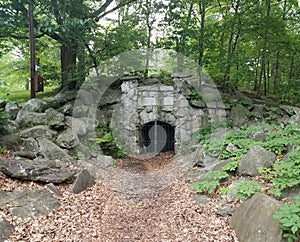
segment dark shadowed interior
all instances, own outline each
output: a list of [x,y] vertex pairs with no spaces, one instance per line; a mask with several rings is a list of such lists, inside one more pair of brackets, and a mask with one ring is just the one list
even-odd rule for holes
[[145,124],[142,128],[142,144],[146,152],[152,152],[157,153],[161,152],[174,151],[175,135],[175,131],[174,127],[167,123],[160,121],[156,120]]

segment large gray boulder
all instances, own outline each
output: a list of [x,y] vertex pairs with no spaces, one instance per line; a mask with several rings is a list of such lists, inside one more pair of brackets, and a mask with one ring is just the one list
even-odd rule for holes
[[54,108],[59,108],[63,106],[65,104],[70,101],[75,100],[77,93],[76,91],[65,91],[58,93],[56,96],[52,97],[45,98],[45,100],[48,104],[49,107]]
[[268,196],[261,193],[257,193],[249,199],[244,202],[233,214],[231,221],[231,225],[235,231],[239,240],[243,242],[282,242],[282,230],[278,221],[279,220],[274,219],[273,216],[280,206],[280,202]]
[[77,135],[72,132],[74,131],[70,128],[67,129],[61,133],[59,135],[56,141],[57,144],[62,148],[67,149],[71,149],[75,147],[80,143]]
[[56,131],[49,129],[47,126],[39,125],[37,126],[23,130],[20,133],[20,137],[24,139],[30,138],[34,138],[43,137],[52,140],[57,133]]
[[39,147],[38,143],[35,139],[30,137],[30,138],[25,139],[23,142],[23,146],[25,149],[25,150],[30,152],[36,155],[37,155],[39,151]]
[[23,110],[27,110],[33,112],[41,112],[45,111],[47,104],[44,100],[39,99],[35,98],[33,98],[26,102],[27,103],[22,104],[22,108]]
[[18,134],[10,134],[6,135],[1,135],[0,144],[0,146],[4,147],[9,150],[17,150],[20,143],[20,138]]
[[45,158],[51,160],[71,161],[73,162],[74,160],[68,153],[67,151],[61,148],[57,145],[51,141],[47,139],[42,137],[39,137],[35,139],[38,141],[39,149],[39,154],[43,156]]
[[13,204],[12,208],[10,210],[11,214],[16,217],[23,218],[34,217],[40,215],[46,215],[53,210],[59,208],[60,204],[58,200],[52,195],[50,191],[44,189],[42,190],[32,190],[16,191],[10,192],[0,191],[0,205]]
[[231,122],[234,127],[239,127],[243,125],[248,123],[249,120],[248,119],[246,113],[247,115],[248,110],[247,108],[240,104],[235,105],[237,106],[233,106],[230,114],[229,118]]
[[10,177],[22,180],[32,181],[57,184],[65,182],[71,183],[75,179],[75,175],[76,171],[71,165],[51,160],[37,159],[33,160],[23,159],[0,159],[0,170],[5,174]]
[[265,168],[271,167],[274,162],[275,162],[276,156],[273,152],[268,151],[262,147],[260,146],[255,146],[251,147],[248,153],[244,155],[243,156],[239,163],[238,168],[238,174],[243,175],[247,175],[254,176],[259,175],[259,168],[267,167]]
[[20,109],[19,105],[16,103],[12,102],[8,102],[5,107],[5,112],[9,115],[10,119],[14,120],[14,118],[15,120]]
[[97,126],[96,120],[91,119],[87,118],[78,118],[66,117],[65,122],[65,124],[69,127],[71,127],[74,133],[80,136],[86,135],[89,132],[93,132]]
[[47,123],[48,118],[46,113],[39,113],[26,110],[20,110],[16,118],[15,122],[17,126],[17,127],[21,128],[30,127],[37,125],[43,124]]
[[5,241],[5,239],[9,237],[9,236],[13,234],[14,230],[14,226],[11,224],[6,220],[5,219],[1,214],[0,217],[0,242]]
[[73,184],[71,188],[71,192],[77,194],[85,190],[90,187],[92,187],[95,183],[95,176],[94,176],[86,169],[82,169],[77,175],[76,179]]

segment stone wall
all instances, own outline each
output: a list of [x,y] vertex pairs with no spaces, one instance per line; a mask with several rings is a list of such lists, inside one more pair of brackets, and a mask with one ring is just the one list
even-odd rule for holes
[[179,82],[174,82],[173,86],[163,85],[165,84],[139,85],[139,80],[130,78],[124,80],[121,86],[122,92],[121,101],[114,107],[114,111],[112,117],[111,126],[115,133],[115,138],[124,149],[132,153],[142,154],[145,149],[142,144],[141,130],[143,125],[156,120],[164,122],[169,124],[175,128],[175,153],[183,153],[191,145],[196,142],[195,134],[201,127],[207,123],[209,114],[206,107],[199,108],[191,106],[184,93],[183,87],[175,84]]

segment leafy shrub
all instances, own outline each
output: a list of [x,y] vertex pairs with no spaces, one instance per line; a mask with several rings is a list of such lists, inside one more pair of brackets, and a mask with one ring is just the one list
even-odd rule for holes
[[271,181],[274,185],[274,186],[270,191],[273,195],[278,196],[280,196],[282,191],[287,188],[289,188],[295,186],[300,185],[300,151],[294,151],[296,152],[291,152],[288,154],[288,158],[286,160],[278,161],[273,165],[273,169],[274,169],[271,173],[273,177]]
[[233,188],[237,190],[236,197],[236,198],[241,199],[246,199],[251,196],[255,193],[258,192],[262,192],[262,185],[255,181],[245,181],[236,185],[236,186]]
[[206,139],[208,135],[212,134],[212,133],[222,129],[222,128],[226,128],[225,127],[224,123],[214,122],[210,122],[212,123],[209,123],[205,126],[200,128],[198,132],[198,138],[199,142],[204,141]]
[[[100,145],[106,155],[111,155],[114,157],[120,158],[124,158],[127,154],[127,152],[123,150],[120,149],[117,145],[113,137],[111,132],[106,132],[102,137],[96,138],[91,138],[90,140],[95,142]],[[99,130],[100,132],[104,132],[103,129]],[[107,152],[105,151],[108,150]]]
[[190,185],[190,188],[194,190],[198,193],[202,193],[213,194],[217,188],[221,185],[221,181],[229,177],[229,174],[223,171],[217,170],[219,171],[212,171],[207,174],[206,174],[205,178],[207,178],[203,181],[196,182]]
[[239,162],[239,160],[234,160],[236,161],[233,161],[225,165],[222,169],[223,171],[228,172],[235,172],[237,170]]
[[300,237],[300,196],[298,196],[296,202],[289,205],[284,203],[274,215],[273,217],[279,220],[281,227],[282,228],[284,232],[283,237],[287,239],[288,241],[289,242],[297,241]]

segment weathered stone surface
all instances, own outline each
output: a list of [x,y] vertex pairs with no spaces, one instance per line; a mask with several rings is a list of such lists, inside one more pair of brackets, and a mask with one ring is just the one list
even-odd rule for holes
[[47,114],[45,113],[39,113],[26,110],[20,110],[15,120],[17,127],[21,128],[33,126],[47,123]]
[[199,100],[191,99],[193,100],[189,100],[190,105],[194,107],[201,108],[206,108],[206,105],[204,101],[200,100]]
[[300,195],[300,186],[294,186],[296,187],[288,188],[282,192],[281,197],[282,198],[286,198],[290,201],[292,202],[296,202],[297,201],[297,197],[299,197]]
[[46,102],[47,102],[49,107],[55,108],[59,108],[63,106],[65,104],[70,101],[75,100],[77,93],[76,91],[63,91],[57,94],[57,95],[53,97],[45,98]]
[[5,111],[9,116],[12,120],[16,119],[18,113],[20,109],[19,105],[18,104],[13,102],[8,102],[10,103],[7,103],[5,107]]
[[238,173],[241,175],[247,175],[254,176],[259,174],[258,172],[259,168],[265,167],[269,167],[275,162],[276,156],[273,152],[268,151],[262,147],[260,146],[255,146],[251,147],[248,153],[244,155],[243,156],[239,163],[238,168]]
[[215,165],[212,169],[214,171],[220,170],[224,169],[222,168],[233,161],[230,159],[226,159],[228,160],[220,160],[220,162]]
[[13,202],[16,205],[12,207],[10,211],[12,215],[21,218],[35,217],[35,216],[48,214],[49,212],[60,207],[60,203],[48,190],[44,189],[42,190],[29,190],[9,192],[0,191],[0,205],[8,204]]
[[64,129],[65,127],[65,123],[63,122],[58,121],[54,121],[49,124],[50,128],[56,131],[60,131]]
[[106,168],[107,167],[111,167],[113,165],[114,161],[114,160],[111,156],[99,155],[98,155],[95,162],[92,164],[96,165],[96,167]]
[[36,139],[38,141],[39,147],[39,154],[43,156],[45,158],[51,160],[55,160],[70,161],[74,161],[72,157],[68,154],[68,152],[64,150],[52,142],[47,139],[40,137]]
[[37,141],[33,138],[27,138],[29,139],[25,139],[23,142],[23,145],[26,151],[32,152],[33,154],[37,155],[37,154],[39,151],[39,146]]
[[232,216],[234,212],[236,209],[230,206],[227,206],[220,208],[216,211],[216,215],[217,214],[221,216]]
[[20,159],[19,160],[13,159],[0,159],[0,171],[9,176],[16,179],[34,181],[48,183],[52,183],[56,184],[66,182],[73,182],[76,171],[70,166],[61,162],[50,160],[44,160],[38,159],[34,160]]
[[17,127],[11,122],[6,123],[8,124],[0,125],[0,134],[5,135],[9,134],[13,134],[17,132]]
[[248,119],[246,114],[248,111],[249,110],[242,105],[240,104],[235,105],[237,106],[232,107],[231,113],[229,118],[233,126],[239,127],[247,123],[248,123]]
[[67,126],[72,127],[73,132],[81,136],[85,135],[90,131],[94,131],[97,125],[94,120],[86,118],[78,118],[66,117],[65,122]]
[[52,108],[48,108],[45,112],[47,115],[48,121],[50,125],[52,123],[50,122],[57,121],[62,122],[66,119],[65,118],[64,114],[60,113],[56,110]]
[[255,118],[258,119],[263,119],[265,111],[265,106],[263,105],[254,105],[253,111],[252,112]]
[[18,148],[19,143],[20,145],[20,138],[18,134],[10,134],[6,135],[2,135],[0,141],[0,146],[4,147],[11,150],[17,150]]
[[27,110],[33,112],[41,112],[45,111],[47,104],[44,100],[39,99],[35,98],[33,98],[26,102],[27,103],[22,104],[22,108],[23,110]]
[[15,151],[17,152],[13,152],[13,156],[15,157],[19,157],[28,159],[32,160],[36,158],[35,154],[29,151]]
[[255,133],[250,135],[249,138],[255,141],[260,141],[265,142],[267,137],[267,133],[261,132],[257,132]]
[[231,143],[230,142],[226,148],[226,151],[230,152],[228,153],[233,153],[235,151],[239,149],[234,145]]
[[73,148],[79,144],[79,140],[76,134],[74,134],[72,129],[70,128],[67,129],[61,133],[59,135],[56,141],[57,144],[62,148],[68,149],[72,149]]
[[72,115],[73,109],[73,105],[70,103],[68,103],[66,104],[59,109],[64,115]]
[[211,199],[209,196],[200,194],[195,194],[194,193],[193,198],[197,204],[204,205],[209,203]]
[[261,193],[257,193],[249,199],[244,202],[234,213],[232,217],[231,224],[235,231],[240,241],[245,242],[282,242],[282,231],[279,224],[278,220],[274,219],[273,216],[280,206],[280,203],[276,200]]
[[195,150],[193,153],[194,153],[194,166],[201,167],[205,166],[204,165],[205,157],[205,153],[203,148],[202,145],[199,145],[192,147],[192,151]]
[[47,126],[39,125],[37,126],[23,130],[20,133],[20,137],[25,139],[29,138],[33,138],[42,137],[52,140],[57,133],[57,132],[50,129]]
[[61,197],[63,196],[63,193],[52,183],[50,183],[46,185],[46,187],[49,191],[58,196]]
[[2,242],[11,235],[13,234],[14,230],[14,226],[7,221],[4,217],[0,215],[0,242]]
[[75,181],[74,181],[73,185],[71,189],[71,192],[76,194],[81,192],[85,190],[90,187],[92,187],[95,183],[95,177],[91,175],[89,171],[86,169],[82,169],[78,174]]

